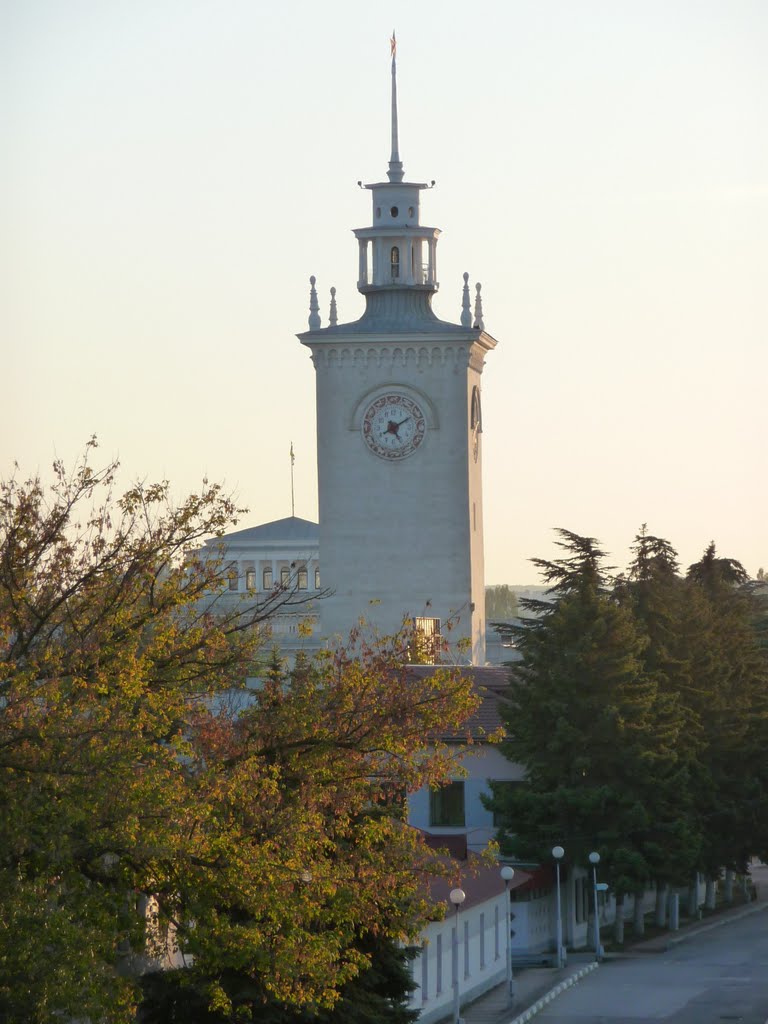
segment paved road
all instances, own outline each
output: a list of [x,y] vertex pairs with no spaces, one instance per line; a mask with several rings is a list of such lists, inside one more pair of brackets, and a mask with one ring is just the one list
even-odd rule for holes
[[690,940],[665,954],[635,956],[609,961],[559,997],[536,1017],[536,1024],[712,1024],[768,1024],[768,913],[766,909]]

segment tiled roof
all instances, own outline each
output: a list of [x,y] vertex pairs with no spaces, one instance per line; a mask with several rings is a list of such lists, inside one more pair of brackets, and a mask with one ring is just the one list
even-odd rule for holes
[[[489,865],[477,855],[471,853],[465,861],[446,857],[445,862],[453,869],[447,878],[437,877],[428,879],[429,896],[432,903],[446,903],[450,912],[454,908],[448,897],[451,890],[458,887],[464,890],[466,898],[460,909],[465,910],[503,892],[505,886],[500,874],[500,864]],[[516,889],[528,886],[534,876],[530,871],[515,868],[515,873],[510,885],[510,889]]]
[[475,740],[480,740],[504,727],[503,721],[499,709],[506,699],[509,685],[509,669],[498,667],[461,666],[435,666],[417,665],[409,669],[415,676],[424,677],[444,668],[458,668],[462,675],[471,677],[474,689],[482,699],[478,708],[458,732],[447,732],[439,737],[441,740],[462,742],[468,734]]

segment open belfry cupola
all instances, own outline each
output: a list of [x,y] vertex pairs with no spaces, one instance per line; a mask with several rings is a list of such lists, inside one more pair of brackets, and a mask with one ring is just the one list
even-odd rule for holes
[[394,33],[391,42],[392,53],[391,72],[391,153],[387,175],[389,181],[360,185],[372,193],[372,226],[354,230],[359,246],[359,265],[358,290],[364,294],[381,289],[408,287],[433,293],[438,289],[436,270],[436,247],[440,229],[420,225],[420,193],[435,184],[404,182],[404,172],[399,153],[397,106],[396,44]]

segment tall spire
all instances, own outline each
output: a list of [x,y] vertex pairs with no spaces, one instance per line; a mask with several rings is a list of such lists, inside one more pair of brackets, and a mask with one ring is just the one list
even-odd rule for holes
[[397,106],[396,57],[396,36],[394,30],[390,40],[391,52],[391,73],[392,77],[391,96],[391,155],[389,163],[388,177],[390,182],[398,183],[403,181],[404,174],[403,167],[399,154]]

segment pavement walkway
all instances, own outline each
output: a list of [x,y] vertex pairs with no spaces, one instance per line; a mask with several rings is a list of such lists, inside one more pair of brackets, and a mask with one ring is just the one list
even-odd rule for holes
[[[510,1003],[504,982],[461,1010],[461,1016],[465,1024],[523,1024],[530,1020],[564,989],[576,983],[586,974],[599,967],[592,952],[568,952],[568,962],[565,968],[528,968],[515,971],[515,1001]],[[645,941],[633,944],[620,953],[607,953],[605,959],[634,957],[638,955],[663,953],[679,943],[750,914],[768,910],[768,866],[753,864],[750,872],[758,897],[750,903],[740,903],[726,909],[720,909],[707,918],[685,924],[675,931],[667,931]]]

